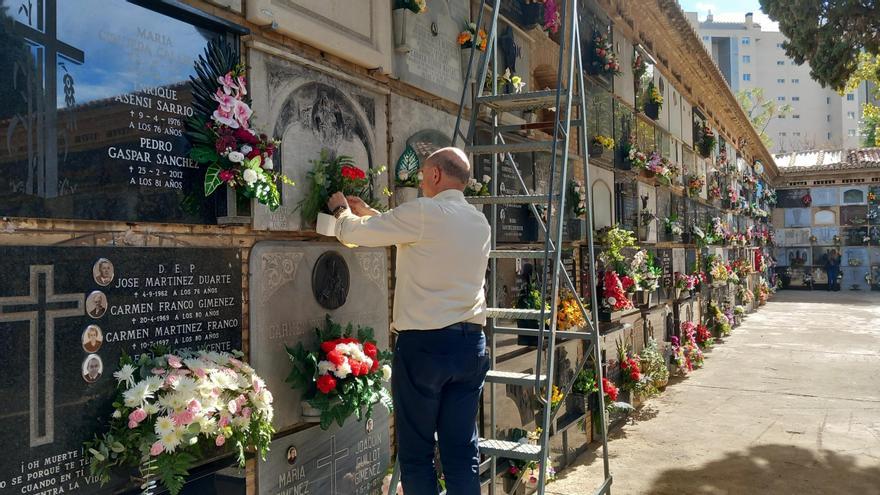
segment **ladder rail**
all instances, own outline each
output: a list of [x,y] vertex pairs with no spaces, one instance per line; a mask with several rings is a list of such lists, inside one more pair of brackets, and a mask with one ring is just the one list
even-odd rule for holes
[[[603,376],[600,333],[598,326],[598,305],[593,211],[593,196],[591,184],[591,177],[588,152],[584,154],[585,201],[590,207],[586,220],[586,242],[589,253],[590,299],[591,314],[594,325],[590,326],[593,334],[592,350],[594,369],[594,374],[598,388],[598,397],[600,430],[603,452],[603,469],[605,481],[600,489],[603,494],[606,488],[610,494],[611,478],[608,444],[607,425],[603,385]],[[579,62],[578,79],[578,90],[582,96],[580,104],[580,117],[585,120],[587,115],[586,99],[586,88],[582,65],[583,57],[581,44],[579,41],[572,50],[577,52],[577,58]],[[580,143],[585,149],[588,145],[586,126],[580,126],[578,130]],[[579,22],[575,22],[575,27],[578,31],[577,40],[581,39]],[[577,20],[577,2],[574,4],[574,16]]]

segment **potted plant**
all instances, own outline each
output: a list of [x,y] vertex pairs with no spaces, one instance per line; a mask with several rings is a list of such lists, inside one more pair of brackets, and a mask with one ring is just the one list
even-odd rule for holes
[[[468,70],[472,50],[475,46],[479,53],[474,53],[474,57],[478,62],[480,57],[479,52],[485,52],[488,40],[486,32],[482,28],[478,29],[475,23],[469,22],[465,24],[464,30],[458,35],[457,41],[460,47],[462,77],[466,75]],[[476,78],[476,70],[471,72],[469,82],[475,82]]]
[[392,14],[393,31],[394,37],[395,50],[401,53],[409,53],[412,49],[407,40],[407,23],[408,17],[426,12],[427,10],[427,0],[394,0]]
[[198,459],[203,458],[213,449],[234,449],[239,466],[244,469],[247,453],[254,452],[265,461],[274,430],[271,423],[273,415],[272,396],[262,380],[249,365],[240,360],[242,353],[199,352],[179,351],[169,353],[156,347],[151,353],[132,356],[123,353],[114,376],[117,382],[115,400],[108,430],[83,445],[89,460],[92,475],[105,484],[115,469],[128,467],[140,469],[139,483],[144,493],[151,493],[161,485],[174,495],[181,491],[188,471]]
[[[540,289],[530,276],[526,283],[521,290],[515,306],[518,309],[541,310],[543,308],[548,318],[551,316],[551,306],[543,300]],[[518,328],[531,329],[540,329],[540,319],[518,319],[516,322]],[[519,335],[517,339],[518,345],[529,346],[538,346],[538,341],[537,337],[523,335]],[[549,320],[545,320],[545,328],[549,328]]]
[[420,161],[416,152],[408,145],[396,163],[395,184],[395,202],[399,205],[413,200],[418,197],[419,175],[419,165]]
[[303,420],[317,422],[326,430],[334,421],[341,427],[347,418],[353,415],[359,420],[371,417],[374,405],[380,403],[391,411],[392,406],[390,394],[383,384],[389,380],[391,375],[391,353],[377,348],[372,328],[359,326],[355,328],[351,323],[344,327],[333,321],[327,314],[323,328],[315,328],[317,336],[316,348],[306,349],[300,341],[295,349],[288,347],[287,351],[293,366],[286,381],[295,389],[302,391]]
[[642,374],[646,377],[646,384],[642,392],[643,396],[654,396],[659,395],[661,389],[667,386],[669,378],[669,371],[665,358],[659,350],[657,343],[654,339],[649,337],[648,341],[645,347],[639,354],[639,363]]
[[615,143],[613,138],[599,134],[594,137],[591,141],[589,149],[589,153],[590,157],[595,158],[601,157],[605,149],[610,150],[614,149]]
[[572,392],[569,396],[574,411],[584,414],[590,409],[589,399],[591,394],[595,393],[598,389],[594,371],[591,368],[585,367],[578,374],[572,387]]
[[646,94],[647,99],[644,105],[644,112],[646,116],[654,120],[659,119],[659,112],[662,107],[663,98],[657,87],[655,86],[653,81],[651,81],[648,86]]

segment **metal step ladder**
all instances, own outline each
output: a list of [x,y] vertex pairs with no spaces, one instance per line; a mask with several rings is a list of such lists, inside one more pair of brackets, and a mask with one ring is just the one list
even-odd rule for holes
[[[466,198],[473,204],[489,205],[492,231],[489,278],[487,287],[489,308],[487,326],[492,366],[486,377],[484,392],[489,394],[489,433],[496,433],[496,385],[513,385],[533,388],[543,407],[542,433],[536,445],[495,438],[480,438],[480,452],[486,459],[480,466],[484,486],[488,485],[489,495],[497,495],[504,492],[497,484],[499,458],[538,462],[540,474],[536,494],[544,495],[547,481],[545,467],[550,461],[551,423],[561,408],[550,409],[554,384],[567,396],[575,381],[558,385],[554,381],[556,350],[561,341],[582,340],[586,345],[585,358],[574,367],[574,377],[589,363],[593,363],[595,376],[601,391],[602,373],[596,294],[593,289],[589,310],[577,297],[578,305],[589,327],[588,331],[557,331],[556,316],[561,282],[573,294],[579,293],[562,263],[563,226],[562,217],[565,211],[572,128],[576,128],[579,148],[584,150],[583,159],[587,212],[586,243],[581,247],[589,250],[589,259],[595,259],[594,252],[590,177],[586,151],[587,139],[584,123],[586,114],[585,89],[577,8],[577,1],[561,0],[560,47],[556,89],[512,94],[498,94],[497,78],[493,78],[491,94],[484,94],[483,85],[491,63],[493,74],[499,74],[504,68],[498,66],[498,22],[501,0],[481,0],[476,27],[487,25],[487,49],[482,55],[472,47],[464,80],[469,82],[475,59],[480,58],[472,102],[468,102],[469,84],[464,86],[452,141],[454,147],[460,138],[464,141],[464,151],[474,155],[492,155],[491,196]],[[551,311],[497,308],[496,283],[498,259],[541,259],[543,268],[542,299],[551,301]],[[538,243],[531,249],[499,249],[497,243],[498,205],[527,205],[544,235],[543,248]],[[504,372],[496,369],[496,335],[530,336],[547,345],[537,347],[535,373]],[[520,130],[525,126],[499,124],[499,115],[506,112],[555,108],[558,118],[546,125],[553,128],[552,139],[507,143],[502,133]],[[535,194],[528,189],[512,154],[523,152],[550,152],[550,182],[547,194]],[[612,481],[609,465],[604,394],[598,394],[599,431],[601,435],[604,479],[594,494],[610,494]],[[498,195],[499,154],[515,172],[521,192],[514,195]],[[490,108],[492,117],[492,144],[475,144],[480,106]],[[498,325],[497,320],[529,319],[538,321],[538,329],[517,328]],[[399,478],[399,464],[395,463],[389,494],[395,493]],[[468,133],[462,133],[463,114],[468,107],[470,114]],[[590,280],[596,281],[595,268],[590,265]],[[484,25],[484,14],[488,11],[492,18]],[[547,212],[545,223],[539,205]],[[576,108],[577,118],[571,117]]]

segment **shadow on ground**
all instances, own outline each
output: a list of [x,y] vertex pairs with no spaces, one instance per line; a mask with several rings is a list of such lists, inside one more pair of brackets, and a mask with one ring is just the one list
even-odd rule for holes
[[855,456],[828,451],[814,452],[801,448],[788,445],[771,444],[751,447],[747,451],[728,453],[722,459],[691,469],[684,468],[664,471],[655,479],[647,495],[700,495],[704,494],[721,495],[780,495],[785,494],[808,495],[854,494],[863,495],[880,495],[880,465],[874,461],[872,468],[857,466]]

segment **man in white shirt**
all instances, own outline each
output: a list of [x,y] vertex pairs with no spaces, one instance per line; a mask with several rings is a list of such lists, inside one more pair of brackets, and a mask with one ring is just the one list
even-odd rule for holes
[[470,165],[465,154],[457,148],[442,148],[428,157],[421,168],[421,188],[424,196],[382,214],[369,207],[361,199],[335,193],[327,204],[337,218],[336,235],[342,243],[373,247],[395,245],[397,249],[396,280],[392,327],[397,334],[393,363],[392,386],[402,484],[407,495],[435,495],[440,491],[432,461],[436,433],[448,493],[456,495],[479,495],[479,450],[475,419],[484,380],[490,364],[482,328],[486,321],[484,285],[490,246],[490,227],[484,215],[465,201],[463,191],[470,176]]

